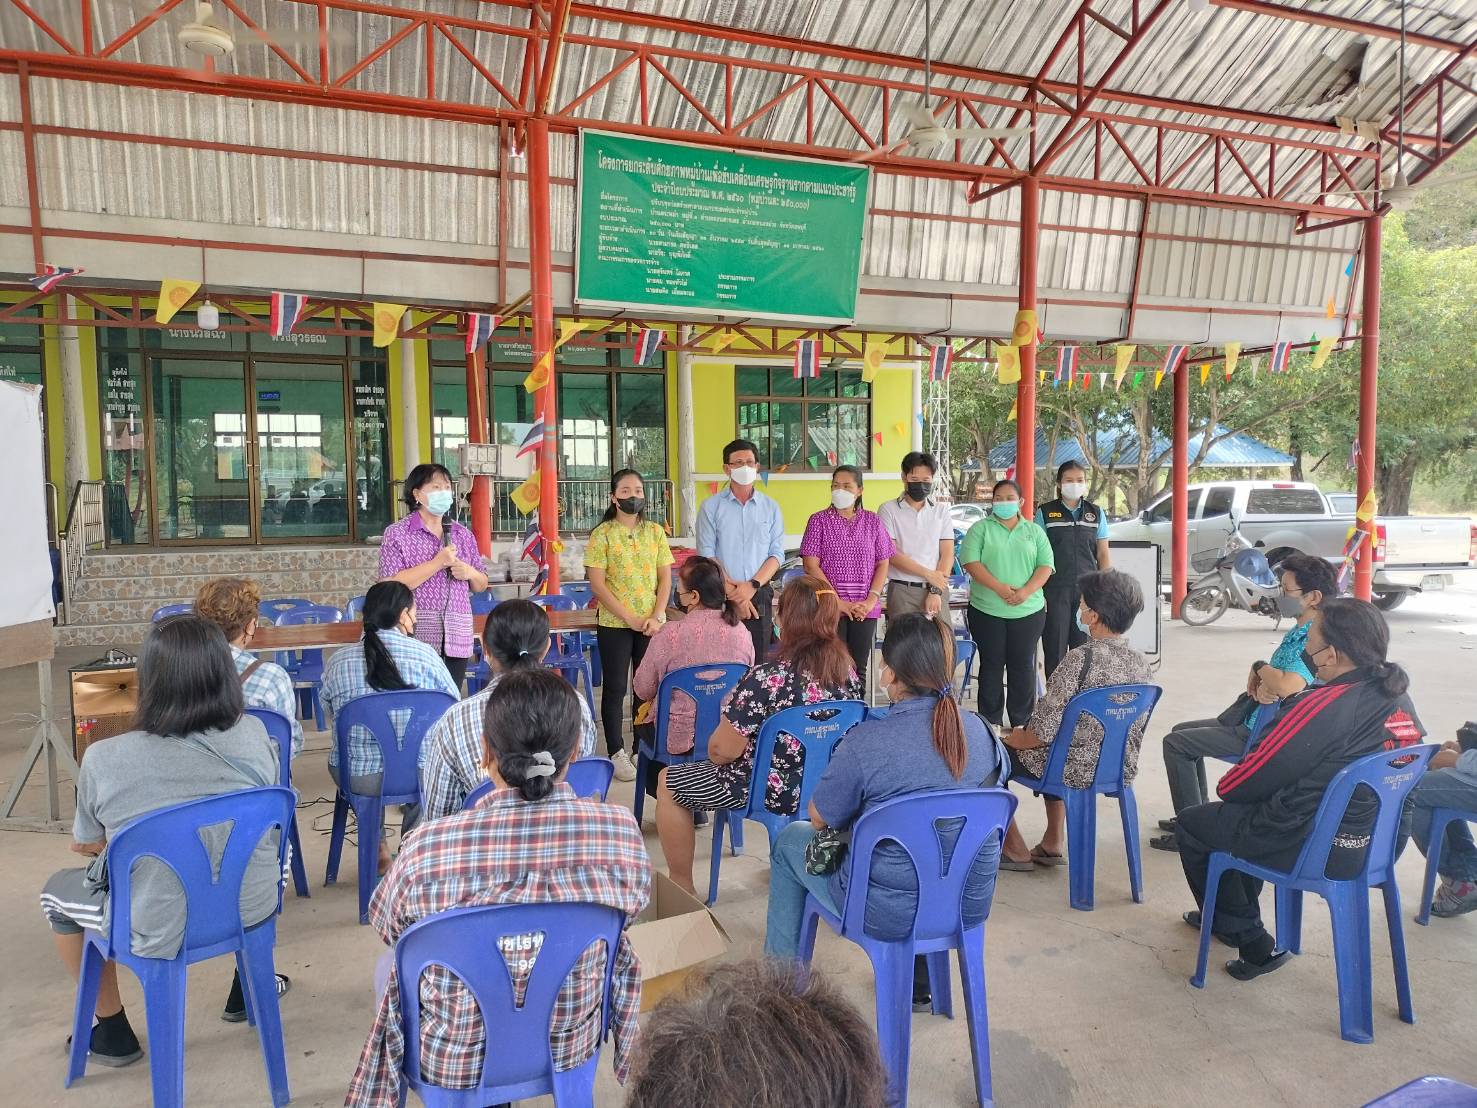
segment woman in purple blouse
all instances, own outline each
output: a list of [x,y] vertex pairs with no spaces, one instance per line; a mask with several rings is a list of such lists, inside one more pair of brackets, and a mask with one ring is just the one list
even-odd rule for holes
[[456,500],[450,471],[437,463],[415,466],[404,481],[404,497],[411,514],[385,529],[380,550],[379,578],[401,582],[413,590],[417,617],[413,636],[439,651],[455,684],[461,686],[472,651],[473,623],[469,594],[489,588],[484,562],[472,532],[451,518]]
[[863,476],[858,467],[840,464],[833,472],[831,487],[832,506],[810,516],[799,551],[807,574],[829,584],[840,600],[842,612],[837,631],[853,659],[857,675],[865,689],[882,594],[894,545],[878,515],[862,507]]

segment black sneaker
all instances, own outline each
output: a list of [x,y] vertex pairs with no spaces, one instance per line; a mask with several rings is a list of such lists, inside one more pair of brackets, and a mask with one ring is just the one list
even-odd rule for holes
[[143,1057],[143,1050],[124,1012],[121,1010],[113,1016],[98,1019],[91,1032],[89,1050],[91,1059],[101,1065],[116,1068],[127,1066]]
[[1158,822],[1159,829],[1172,834],[1177,830],[1177,818],[1173,817],[1168,819],[1160,819]]
[[1151,837],[1149,841],[1149,846],[1154,849],[1178,853],[1179,849],[1176,833],[1168,833],[1163,835]]
[[926,956],[920,955],[915,955],[915,960],[912,991],[912,1009],[914,1013],[930,1012],[932,1008],[931,981],[929,976]]
[[[238,1023],[247,1021],[247,1014],[243,991],[238,972],[233,979],[233,984],[221,1017],[224,1022]],[[276,987],[278,999],[286,994],[291,988],[290,978],[282,974],[276,974]]]

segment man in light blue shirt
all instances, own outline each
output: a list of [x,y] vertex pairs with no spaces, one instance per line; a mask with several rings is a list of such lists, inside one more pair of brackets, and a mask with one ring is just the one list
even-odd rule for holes
[[770,583],[784,559],[784,520],[778,504],[755,487],[759,476],[757,446],[740,438],[724,446],[723,468],[730,481],[728,487],[704,501],[697,515],[696,536],[698,554],[716,560],[724,571],[729,598],[737,603],[743,620],[753,639],[756,662],[766,659],[773,629],[773,598]]

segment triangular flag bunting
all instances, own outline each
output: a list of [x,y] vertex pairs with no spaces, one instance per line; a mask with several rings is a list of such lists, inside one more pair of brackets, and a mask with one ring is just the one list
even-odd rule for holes
[[1016,346],[1000,346],[996,348],[997,364],[997,375],[998,383],[1005,385],[1016,383],[1021,379],[1021,372],[1019,350]]
[[164,279],[161,283],[156,312],[156,320],[160,325],[169,323],[180,309],[185,305],[200,287],[201,282],[197,281],[173,279]]
[[566,344],[569,340],[589,326],[594,321],[584,320],[566,320],[559,320],[559,337],[555,344],[556,349]]
[[864,344],[864,348],[861,375],[864,383],[873,383],[883,364],[888,344],[880,340],[874,340],[868,337]]
[[269,319],[272,336],[281,338],[291,333],[304,312],[308,298],[302,294],[278,292],[272,292],[270,298],[270,315]]
[[1241,342],[1227,342],[1224,346],[1224,369],[1225,379],[1229,382],[1236,367],[1241,348]]
[[1336,312],[1335,298],[1331,295],[1328,299],[1325,308],[1325,312],[1326,318],[1334,319]]
[[711,349],[714,354],[720,353],[735,342],[738,336],[736,332],[728,328],[723,328],[715,333],[712,337],[713,341]]
[[467,317],[467,328],[465,344],[465,352],[470,355],[488,342],[500,321],[498,316],[488,313],[468,312]]
[[895,433],[900,436],[904,435],[906,433],[907,427],[906,421],[899,421],[894,427]]
[[526,515],[538,506],[540,495],[540,471],[535,469],[529,477],[509,494],[509,499],[520,513]]
[[1311,362],[1311,369],[1316,370],[1321,369],[1328,359],[1337,340],[1335,336],[1319,337]]
[[1208,382],[1210,367],[1209,363],[1202,363],[1200,369],[1200,382],[1202,386],[1205,386]]
[[1115,383],[1120,385],[1136,354],[1137,344],[1118,344],[1115,348]]
[[662,331],[656,328],[646,328],[639,332],[634,359],[634,364],[638,366],[648,366],[651,362],[652,358],[656,356],[664,337]]
[[883,445],[883,432],[874,432],[873,437],[878,446]]
[[1133,383],[1133,387],[1136,388],[1140,387],[1144,375],[1143,371],[1136,371],[1134,374]]
[[1008,416],[1008,422],[1013,422],[1017,421],[1018,415],[1018,402],[1014,400]]
[[1100,372],[1098,375],[1098,382],[1100,391],[1104,390],[1106,386],[1107,374],[1106,372]]
[[545,353],[538,361],[525,379],[524,384],[525,392],[534,393],[549,384],[552,378],[552,371],[553,355],[551,351]]
[[1154,391],[1158,390],[1165,376],[1165,371],[1161,368],[1155,372]]
[[375,301],[372,305],[373,335],[373,345],[378,348],[389,347],[396,337],[401,319],[408,309],[408,305]]

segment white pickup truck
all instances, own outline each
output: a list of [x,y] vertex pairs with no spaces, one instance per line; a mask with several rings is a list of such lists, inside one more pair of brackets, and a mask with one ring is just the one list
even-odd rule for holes
[[[1189,486],[1188,529],[1191,573],[1211,567],[1234,525],[1274,563],[1296,551],[1338,560],[1355,514],[1336,511],[1329,498],[1312,484],[1287,481],[1229,481],[1198,484]],[[1458,517],[1393,517],[1376,519],[1374,600],[1385,611],[1395,607],[1411,592],[1438,591],[1454,584],[1454,575],[1477,566],[1477,521]],[[1110,539],[1152,541],[1166,550],[1164,564],[1168,573],[1171,538],[1172,495],[1166,492],[1137,516],[1109,524]]]

